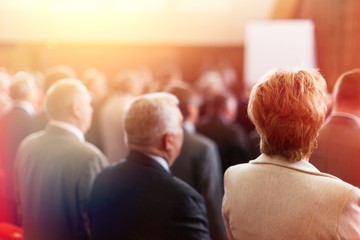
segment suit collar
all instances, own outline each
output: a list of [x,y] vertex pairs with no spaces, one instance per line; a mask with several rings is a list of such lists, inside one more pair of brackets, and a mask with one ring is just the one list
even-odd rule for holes
[[65,129],[55,125],[48,124],[45,129],[45,132],[56,135],[61,136],[74,140],[81,142],[81,141],[76,135],[69,131],[68,131]]
[[161,166],[161,164],[156,161],[149,156],[141,152],[133,150],[131,150],[128,155],[127,158],[127,160],[139,163],[139,164],[144,165],[151,168],[155,169],[155,170],[169,174],[171,173],[165,170],[163,166]]
[[166,160],[163,158],[162,157],[150,154],[145,154],[161,165],[166,171],[170,172],[170,169],[168,164]]
[[24,101],[16,100],[15,102],[14,100],[13,106],[14,108],[18,108],[21,109],[31,116],[35,115],[35,110],[31,103],[30,103],[26,101]]
[[278,156],[270,156],[263,154],[261,154],[258,158],[249,162],[249,163],[254,164],[268,164],[286,168],[314,175],[322,176],[340,180],[340,179],[332,175],[320,172],[317,168],[307,161],[306,160],[302,160],[295,162],[287,162],[285,158]]
[[57,127],[65,130],[69,132],[75,136],[82,142],[86,141],[85,140],[84,135],[80,130],[80,129],[73,125],[69,123],[62,121],[54,120],[50,120],[49,123],[49,125]]
[[196,131],[195,125],[186,121],[185,121],[183,125],[184,132],[195,133]]

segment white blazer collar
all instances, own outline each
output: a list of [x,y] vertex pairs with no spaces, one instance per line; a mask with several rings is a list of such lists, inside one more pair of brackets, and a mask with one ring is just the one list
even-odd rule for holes
[[280,156],[270,156],[263,154],[262,153],[259,157],[254,160],[253,160],[248,163],[255,164],[269,164],[287,168],[307,173],[321,176],[328,177],[340,180],[340,179],[332,175],[325,173],[320,172],[318,169],[309,162],[305,160],[301,160],[296,162],[289,162],[284,158]]

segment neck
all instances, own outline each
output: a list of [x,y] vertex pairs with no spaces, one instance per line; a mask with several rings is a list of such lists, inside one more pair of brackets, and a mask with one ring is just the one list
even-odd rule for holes
[[81,129],[81,128],[76,120],[77,119],[67,118],[57,118],[52,120],[64,122],[72,125],[76,127],[83,133],[85,132]]
[[129,143],[129,148],[132,150],[140,152],[147,154],[158,156],[164,159],[169,163],[169,158],[168,154],[164,151],[160,149],[154,148],[156,147],[141,146],[130,144]]

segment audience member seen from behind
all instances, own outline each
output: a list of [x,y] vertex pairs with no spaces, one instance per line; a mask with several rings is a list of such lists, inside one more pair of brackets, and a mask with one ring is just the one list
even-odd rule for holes
[[321,128],[318,140],[318,145],[311,157],[311,162],[320,170],[336,176],[360,188],[360,176],[358,172],[360,168],[360,81],[360,69],[354,69],[343,74],[336,82],[334,90],[334,108],[324,126]]
[[218,71],[214,70],[207,70],[202,73],[200,77],[196,82],[196,88],[199,93],[200,93],[202,100],[202,104],[200,107],[200,118],[201,118],[207,114],[208,108],[208,104],[213,100],[214,96],[225,91],[226,91],[226,87],[224,86],[223,77]]
[[4,206],[10,214],[9,215],[7,221],[14,223],[19,224],[19,219],[17,218],[16,207],[13,190],[14,189],[13,182],[14,161],[17,149],[20,143],[26,136],[35,131],[34,126],[34,117],[36,113],[34,106],[36,102],[36,98],[38,89],[37,89],[34,78],[30,73],[21,71],[15,74],[13,81],[10,86],[9,92],[13,102],[11,109],[0,118],[0,157],[5,173],[5,190],[8,204]]
[[19,205],[21,213],[25,239],[47,240],[82,239],[90,239],[90,232],[88,218],[86,212],[90,190],[96,175],[104,168],[107,163],[105,156],[94,146],[84,140],[84,135],[90,126],[92,113],[91,98],[86,88],[79,80],[71,79],[65,79],[57,82],[49,88],[46,98],[46,114],[50,120],[44,131],[34,133],[23,140],[18,150],[15,168]]
[[191,187],[171,174],[169,168],[174,162],[180,151],[183,141],[182,116],[177,106],[178,102],[177,98],[167,93],[144,94],[136,100],[131,106],[126,116],[125,123],[130,152],[126,160],[110,167],[102,172],[95,181],[91,195],[89,211],[94,240],[131,239],[165,240],[172,239],[209,239],[205,205],[202,197]]
[[12,78],[9,73],[8,74],[5,70],[3,71],[2,72],[0,68],[0,117],[9,111],[11,108],[12,101],[9,95],[9,91],[12,79]]
[[219,149],[223,173],[229,167],[236,164],[248,162],[248,159],[246,151],[248,150],[247,143],[247,135],[245,130],[234,122],[237,112],[237,102],[235,97],[230,93],[224,93],[226,92],[216,95],[209,104],[208,113],[197,125],[198,132],[203,134],[215,141]]
[[179,100],[179,107],[184,118],[183,122],[184,134],[184,141],[179,155],[171,168],[171,172],[176,176],[188,183],[204,197],[207,209],[211,239],[221,240],[226,238],[225,229],[221,213],[221,205],[223,193],[221,168],[221,164],[217,147],[215,142],[203,135],[196,133],[195,124],[198,118],[199,106],[199,101],[198,96],[195,91],[188,86],[179,87],[174,87],[171,91]]
[[89,91],[92,97],[93,114],[91,127],[86,134],[85,138],[96,146],[100,149],[103,150],[100,133],[100,111],[106,100],[108,92],[107,82],[107,78],[105,74],[99,70],[95,68],[86,69],[83,75],[82,80]]
[[111,163],[117,162],[126,157],[129,151],[126,140],[124,121],[126,113],[134,97],[135,97],[143,93],[144,87],[140,73],[135,70],[127,70],[119,73],[116,77],[112,84],[112,93],[106,100],[99,111],[98,115],[99,119],[99,131],[101,138],[101,143],[105,154]]
[[353,186],[331,175],[322,173],[307,161],[316,145],[316,139],[326,113],[326,83],[322,76],[314,70],[287,71],[279,70],[267,74],[252,90],[248,107],[249,116],[254,123],[261,137],[260,147],[262,154],[256,159],[246,164],[242,164],[231,167],[225,172],[225,194],[223,200],[223,214],[229,239],[280,239],[360,239],[360,190]]
[[[64,65],[56,65],[45,70],[43,76],[44,78],[42,84],[42,94],[44,94],[45,95],[49,88],[51,86],[55,83],[63,79],[72,78],[76,78],[76,73],[70,66]],[[42,110],[35,118],[35,122],[36,126],[34,126],[38,129],[42,129],[47,125],[48,121],[46,114],[43,110],[44,110],[44,106],[40,106],[38,107]],[[41,105],[44,105],[43,101]]]

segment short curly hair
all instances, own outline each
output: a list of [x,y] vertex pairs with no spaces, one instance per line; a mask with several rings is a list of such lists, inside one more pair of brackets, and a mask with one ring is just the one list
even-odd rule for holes
[[254,124],[261,137],[260,148],[261,152],[267,155],[272,156],[276,155],[284,157],[290,162],[295,162],[305,158],[309,158],[316,145],[316,139],[325,117],[327,108],[326,101],[326,82],[319,72],[314,69],[293,71],[281,70],[273,70],[267,73],[252,89],[248,105],[248,115]]

